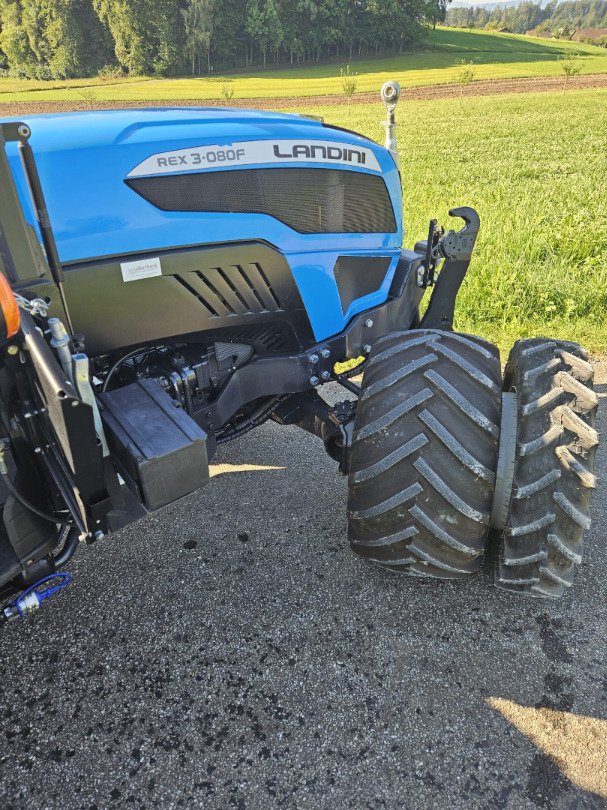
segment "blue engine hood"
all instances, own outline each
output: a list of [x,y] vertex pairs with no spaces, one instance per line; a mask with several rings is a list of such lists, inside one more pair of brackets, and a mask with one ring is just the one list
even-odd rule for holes
[[[385,148],[356,134],[326,126],[316,120],[288,114],[224,108],[155,108],[29,116],[24,119],[32,131],[31,140],[62,262],[67,263],[96,257],[134,253],[202,243],[264,239],[285,253],[316,251],[389,251],[401,247],[402,208],[399,173],[390,154]],[[268,215],[161,211],[124,184],[128,174],[155,154],[214,145],[227,147],[240,142],[267,141],[271,139],[332,142],[372,152],[374,169],[384,177],[394,208],[398,232],[389,234],[300,234]],[[15,144],[8,147],[12,168],[28,220],[35,222]],[[283,160],[281,165],[322,167],[322,161],[307,162],[301,154],[294,161]],[[338,165],[342,168],[374,171],[366,166]],[[335,161],[326,167],[336,168]],[[268,165],[265,160],[255,166]]]
[[[35,155],[60,256],[66,270],[94,259],[152,253],[178,247],[262,240],[275,246],[286,258],[301,293],[317,340],[341,331],[354,314],[386,301],[402,244],[402,202],[400,176],[391,154],[383,147],[359,135],[328,126],[319,121],[295,115],[224,108],[153,108],[31,116],[22,119],[31,129],[30,142]],[[383,178],[392,203],[397,229],[392,233],[300,233],[270,214],[166,211],[152,205],[125,182],[129,175],[146,176],[146,172],[157,173],[158,156],[163,154],[162,174],[195,173],[200,167],[183,166],[179,154],[196,152],[206,161],[210,149],[232,150],[245,143],[246,163],[242,168],[277,166],[272,153],[278,141],[281,166],[325,168],[370,173]],[[363,293],[343,311],[334,274],[335,263],[344,255],[389,257],[391,263],[383,281],[375,291]],[[10,143],[6,148],[26,217],[35,228],[35,218],[16,144]],[[322,143],[307,159],[305,144]],[[348,157],[351,151],[366,155],[364,161]],[[216,167],[238,172],[238,165]],[[296,150],[288,145],[302,143]]]

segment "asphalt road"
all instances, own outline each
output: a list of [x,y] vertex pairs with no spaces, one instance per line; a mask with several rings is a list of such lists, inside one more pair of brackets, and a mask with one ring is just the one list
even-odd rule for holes
[[[607,738],[605,497],[607,476],[602,476],[584,563],[572,594],[558,603],[515,597],[494,589],[487,574],[465,583],[438,583],[398,577],[362,562],[348,550],[345,529],[346,484],[315,439],[295,430],[268,425],[221,450],[221,472],[205,490],[78,554],[71,566],[75,584],[26,624],[14,624],[2,631],[0,665],[0,807],[5,808],[322,808],[597,808],[607,806],[601,787],[607,765],[597,751]],[[599,472],[606,468],[605,445],[598,459]],[[243,463],[266,468],[237,472]]]

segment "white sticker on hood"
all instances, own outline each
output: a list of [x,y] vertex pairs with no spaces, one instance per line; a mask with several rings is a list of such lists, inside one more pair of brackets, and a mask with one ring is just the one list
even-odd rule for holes
[[120,265],[122,276],[124,282],[132,281],[162,275],[161,265],[159,256],[135,261],[121,263]]
[[162,152],[148,157],[129,172],[128,177],[134,177],[195,171],[216,170],[226,167],[241,166],[254,164],[311,163],[341,165],[364,168],[378,172],[382,171],[372,149],[332,141],[281,139],[237,142],[228,146],[212,145]]

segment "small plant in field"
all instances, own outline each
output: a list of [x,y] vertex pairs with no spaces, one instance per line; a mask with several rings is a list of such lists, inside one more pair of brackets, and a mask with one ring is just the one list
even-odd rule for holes
[[79,89],[78,94],[89,108],[94,109],[97,107],[97,96],[94,90],[91,88],[84,87]]
[[565,56],[561,57],[561,69],[564,75],[564,81],[563,90],[571,78],[581,73],[581,66],[580,66],[577,54],[573,53]]
[[222,78],[221,82],[222,80],[220,91],[221,97],[226,101],[231,100],[234,96],[234,89],[232,80],[228,79]]
[[358,74],[351,72],[350,65],[347,65],[345,69],[340,69],[341,84],[342,90],[348,101],[348,105],[349,107],[353,94],[356,92],[358,84]]
[[460,96],[463,96],[464,89],[476,78],[476,72],[472,61],[468,62],[462,60],[460,68],[454,76],[455,81],[460,84]]

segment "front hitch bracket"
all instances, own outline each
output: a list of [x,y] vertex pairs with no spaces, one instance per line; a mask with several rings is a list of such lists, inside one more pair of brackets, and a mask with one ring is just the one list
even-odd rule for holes
[[436,260],[445,259],[435,284],[428,306],[420,324],[420,328],[452,331],[456,298],[470,263],[477,236],[480,228],[480,219],[478,214],[472,207],[460,207],[449,210],[450,215],[464,219],[465,225],[460,231],[447,231],[436,244],[433,255]]
[[456,260],[471,259],[472,254],[480,227],[480,219],[478,214],[473,208],[465,206],[452,209],[449,212],[450,216],[464,218],[465,226],[459,231],[450,230],[444,234],[437,247],[438,252],[446,259],[451,260]]

